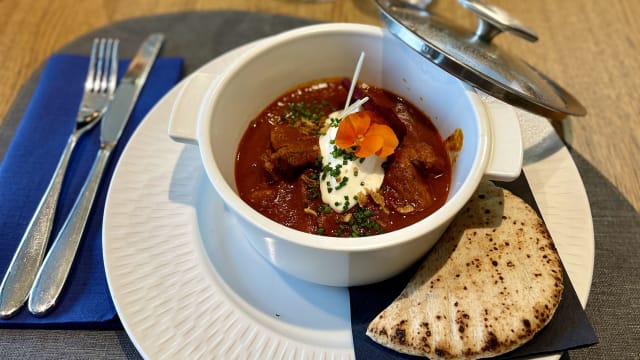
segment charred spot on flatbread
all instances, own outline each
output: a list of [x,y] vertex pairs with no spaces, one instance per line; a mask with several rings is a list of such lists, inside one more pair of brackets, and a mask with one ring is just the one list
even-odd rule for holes
[[559,304],[563,289],[562,264],[546,226],[532,208],[521,199],[511,193],[488,182],[483,182],[428,255],[401,294],[371,322],[366,334],[380,344],[404,353],[438,359],[472,359],[490,357],[511,351],[529,340],[549,322]]

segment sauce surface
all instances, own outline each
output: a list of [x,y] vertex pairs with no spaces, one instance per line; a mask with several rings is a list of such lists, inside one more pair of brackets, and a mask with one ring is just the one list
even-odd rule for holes
[[309,233],[333,236],[363,236],[389,232],[412,224],[424,218],[442,206],[448,195],[451,178],[451,163],[442,138],[428,117],[408,101],[386,90],[359,82],[355,97],[368,96],[370,99],[363,108],[379,113],[389,124],[400,139],[400,144],[384,164],[384,179],[379,191],[363,194],[353,199],[344,200],[359,203],[347,211],[339,213],[323,202],[320,192],[320,182],[324,181],[318,137],[326,131],[325,123],[328,115],[344,108],[348,90],[345,80],[336,78],[319,80],[300,85],[277,98],[251,122],[240,141],[236,154],[235,179],[240,197],[258,212],[283,225]]

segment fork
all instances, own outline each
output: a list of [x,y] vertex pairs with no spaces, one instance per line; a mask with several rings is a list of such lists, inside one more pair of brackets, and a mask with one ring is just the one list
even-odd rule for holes
[[83,97],[78,112],[74,129],[67,142],[52,178],[23,236],[0,286],[0,318],[9,318],[14,316],[27,299],[30,289],[42,262],[51,231],[61,187],[71,155],[76,144],[80,137],[96,125],[104,114],[115,90],[117,77],[118,53],[119,39],[102,38],[93,40],[87,76],[84,85]]

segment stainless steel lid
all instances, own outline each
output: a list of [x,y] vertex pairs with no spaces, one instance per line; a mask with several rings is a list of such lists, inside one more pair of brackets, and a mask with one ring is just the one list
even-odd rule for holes
[[376,0],[386,26],[389,31],[432,62],[456,77],[485,92],[510,104],[547,117],[560,118],[570,115],[584,116],[587,111],[576,98],[532,66],[522,60],[503,51],[490,41],[501,32],[507,32],[533,42],[538,39],[535,33],[501,9],[478,0],[459,0],[460,4],[478,16],[478,23],[475,32],[451,25],[442,17],[427,10],[428,6],[415,5],[419,1]]

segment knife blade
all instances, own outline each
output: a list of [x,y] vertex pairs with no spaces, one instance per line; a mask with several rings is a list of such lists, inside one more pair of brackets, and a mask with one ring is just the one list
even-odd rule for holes
[[123,78],[121,79],[113,99],[101,124],[101,132],[100,136],[102,144],[115,146],[122,132],[142,88],[147,78],[148,74],[164,40],[164,35],[157,33],[149,36],[143,43],[135,56],[132,60]]
[[43,316],[55,307],[71,268],[96,194],[111,153],[120,137],[164,40],[164,35],[157,33],[147,37],[132,60],[125,74],[117,88],[113,98],[101,123],[100,147],[90,172],[71,211],[52,245],[39,270],[29,295],[28,308],[31,313],[37,316]]

